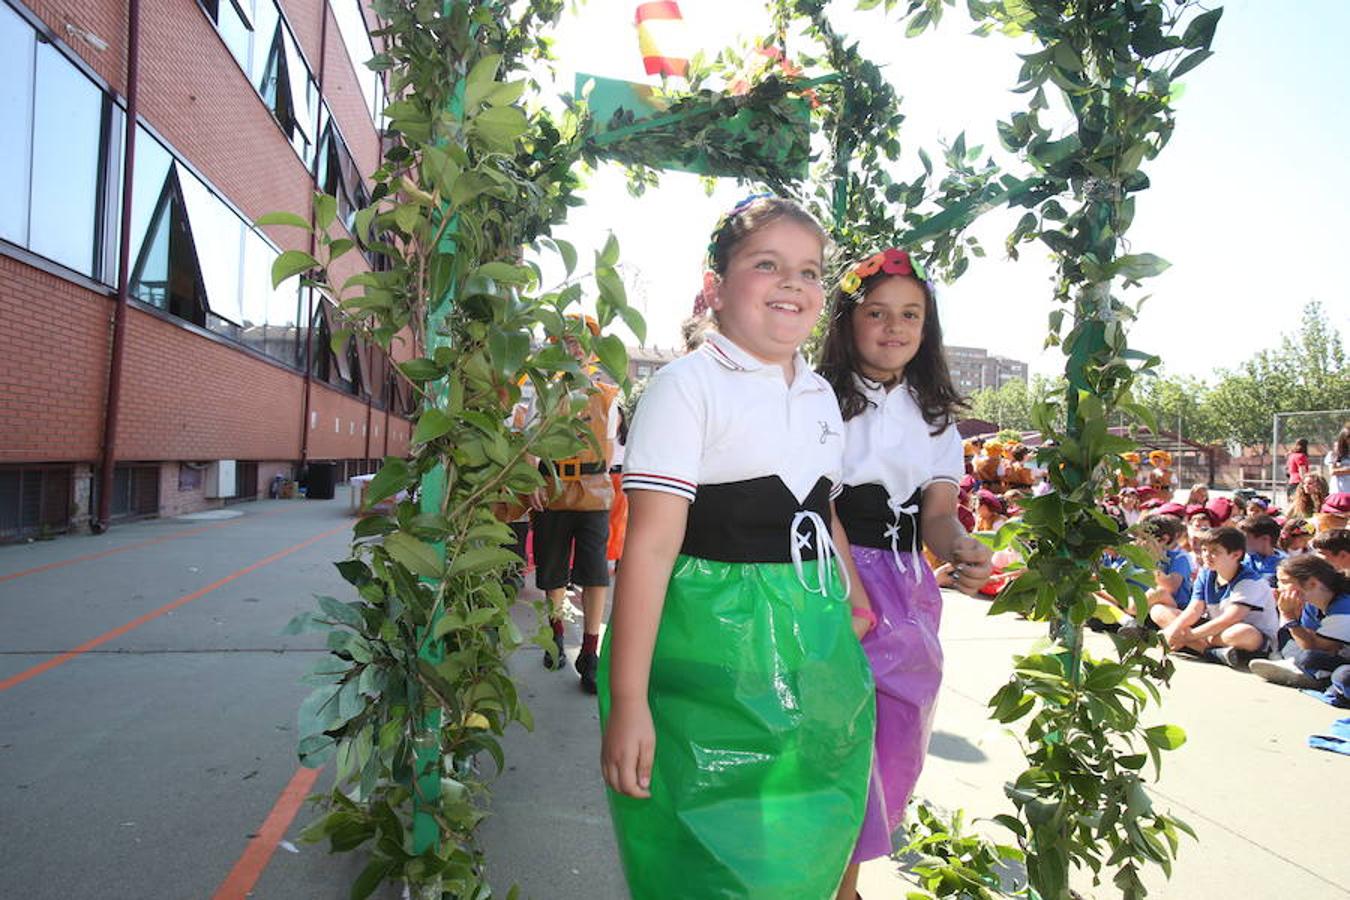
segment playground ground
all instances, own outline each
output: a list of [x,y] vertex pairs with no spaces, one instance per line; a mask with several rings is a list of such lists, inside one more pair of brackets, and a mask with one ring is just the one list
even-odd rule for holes
[[[22,898],[342,898],[362,866],[359,855],[330,856],[324,848],[298,842],[298,831],[315,815],[303,799],[332,776],[299,768],[295,756],[295,711],[308,690],[298,679],[323,651],[319,635],[282,636],[281,628],[319,593],[342,593],[343,584],[330,563],[342,556],[351,521],[344,488],[335,501],[261,501],[202,518],[154,520],[122,526],[103,534],[0,548],[0,896]],[[1345,714],[1300,694],[1215,665],[1182,662],[1159,720],[1184,726],[1190,740],[1166,760],[1154,801],[1191,823],[1201,840],[1184,844],[1171,882],[1150,874],[1154,897],[1184,898],[1240,895],[1246,900],[1350,897],[1350,860],[1337,843],[1350,795],[1350,759],[1307,747],[1306,738]],[[532,647],[512,661],[537,722],[533,733],[515,728],[506,739],[507,769],[495,782],[492,814],[481,833],[501,897],[513,883],[534,900],[618,900],[624,896],[597,768],[598,726],[594,700],[579,691],[574,673],[545,671]],[[1041,635],[1040,627],[1005,618],[988,619],[980,602],[949,594],[942,628],[948,661],[930,757],[917,794],[936,806],[985,816],[1007,810],[1001,784],[1021,767],[1017,743],[986,718],[985,700],[1007,676],[1009,659]],[[883,860],[866,865],[860,893],[869,900],[903,897],[907,888],[897,863]],[[1085,895],[1116,897],[1109,883]],[[529,623],[534,611],[522,603],[516,614]],[[569,653],[574,656],[579,635],[571,630]]]

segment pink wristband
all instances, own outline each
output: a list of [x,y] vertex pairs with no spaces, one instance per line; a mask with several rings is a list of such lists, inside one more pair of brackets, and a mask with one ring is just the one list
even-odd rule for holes
[[869,623],[869,628],[875,628],[877,624],[877,618],[874,612],[868,607],[851,607],[851,613],[854,618],[862,619]]

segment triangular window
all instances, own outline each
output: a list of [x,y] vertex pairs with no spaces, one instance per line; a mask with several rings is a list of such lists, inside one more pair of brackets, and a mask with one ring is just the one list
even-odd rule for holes
[[207,307],[205,285],[187,214],[176,165],[170,166],[131,276],[130,292],[138,299],[200,326],[205,326]]

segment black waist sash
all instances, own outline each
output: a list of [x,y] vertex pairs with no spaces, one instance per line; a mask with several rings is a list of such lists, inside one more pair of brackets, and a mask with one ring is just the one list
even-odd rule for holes
[[[823,475],[801,503],[777,475],[741,481],[716,484],[699,484],[695,500],[690,507],[681,553],[709,560],[739,563],[784,563],[792,561],[793,520],[799,512],[812,512],[819,516],[828,529],[831,521],[829,499],[831,481]],[[800,551],[803,560],[819,558],[819,541],[813,538]],[[797,529],[798,535],[811,535],[814,528]]]
[[919,510],[922,494],[918,488],[900,507],[913,510],[913,515],[892,510],[890,495],[882,484],[870,483],[864,485],[852,486],[846,485],[834,504],[851,545],[909,552],[914,546],[922,547]]

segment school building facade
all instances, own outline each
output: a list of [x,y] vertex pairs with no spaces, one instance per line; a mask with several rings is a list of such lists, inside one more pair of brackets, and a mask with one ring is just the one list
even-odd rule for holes
[[[180,514],[266,494],[275,477],[321,470],[343,477],[372,470],[381,457],[407,453],[414,397],[392,363],[414,354],[405,342],[392,355],[357,340],[332,348],[333,301],[293,279],[272,288],[271,263],[285,249],[312,251],[311,235],[297,228],[256,226],[263,214],[284,209],[312,219],[315,189],[337,197],[336,233],[350,227],[354,211],[369,200],[364,174],[379,166],[384,84],[361,64],[375,52],[360,0],[0,0],[0,286],[0,541],[103,526],[131,517]],[[329,269],[334,283],[383,264],[375,253],[350,252]]]
[[1028,381],[1028,363],[992,354],[985,349],[950,345],[944,345],[944,351],[955,386],[960,393],[966,394],[985,389],[997,389],[1009,381],[1015,380]]

